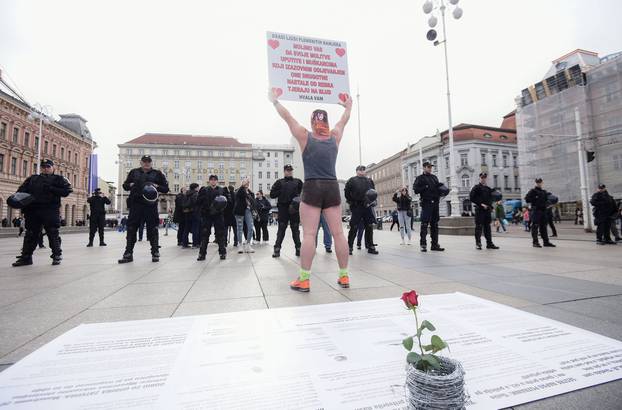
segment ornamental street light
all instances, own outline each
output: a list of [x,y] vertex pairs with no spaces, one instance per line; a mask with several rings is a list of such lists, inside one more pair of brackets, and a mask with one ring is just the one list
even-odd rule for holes
[[[443,44],[444,50],[446,77],[448,117],[449,156],[450,168],[449,176],[450,191],[451,216],[456,217],[460,216],[460,206],[458,196],[458,187],[455,163],[454,144],[452,118],[449,73],[448,63],[447,42],[445,12],[447,8],[445,4],[445,0],[426,0],[423,5],[423,12],[427,15],[429,14],[428,24],[430,28],[426,34],[426,38],[436,46]],[[449,3],[454,6],[452,14],[455,19],[460,19],[463,14],[463,10],[457,5],[460,0],[449,0]],[[436,40],[437,36],[437,31],[433,28],[437,25],[438,20],[435,14],[436,11],[440,11],[443,37],[442,41]]]
[[37,103],[31,107],[32,109],[28,117],[29,120],[39,120],[39,127],[37,148],[36,167],[36,173],[39,174],[40,172],[41,153],[42,137],[42,129],[44,121],[47,124],[51,123],[52,107],[48,105],[41,105]]

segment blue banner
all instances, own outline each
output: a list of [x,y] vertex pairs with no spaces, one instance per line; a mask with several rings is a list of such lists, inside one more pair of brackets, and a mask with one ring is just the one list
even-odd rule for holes
[[91,154],[90,157],[89,171],[88,194],[91,194],[98,186],[97,158],[97,154]]

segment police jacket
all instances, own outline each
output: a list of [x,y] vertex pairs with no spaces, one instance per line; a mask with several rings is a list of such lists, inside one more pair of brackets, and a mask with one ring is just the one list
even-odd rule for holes
[[100,216],[105,214],[105,205],[111,204],[111,200],[104,196],[95,195],[88,198],[87,201],[90,206],[90,214],[93,218],[93,216]]
[[547,198],[548,192],[536,186],[529,191],[525,197],[525,201],[531,204],[533,210],[542,211],[546,211],[547,205]]
[[425,203],[435,202],[438,203],[440,196],[438,189],[441,184],[436,176],[432,174],[423,173],[416,178],[413,184],[413,191],[417,194],[419,194],[422,202]]
[[234,219],[235,196],[235,190],[230,187],[232,189],[228,189],[228,193],[229,193],[227,206],[224,213],[225,217],[226,218],[230,220]]
[[610,196],[607,191],[593,193],[590,203],[594,206],[593,212],[595,219],[595,223],[599,224],[603,222],[609,218],[615,218],[618,212],[617,205],[614,198]]
[[71,185],[67,179],[61,175],[51,174],[40,174],[38,175],[33,175],[27,178],[18,189],[17,192],[23,192],[28,193],[34,196],[34,201],[26,209],[59,209],[61,204],[60,198],[68,196],[72,191]]
[[277,198],[277,204],[282,205],[289,205],[294,197],[301,195],[303,184],[301,180],[296,178],[290,177],[285,177],[276,181],[271,188],[269,196],[274,199]]
[[234,215],[241,216],[245,214],[245,209],[254,209],[255,205],[254,195],[251,191],[244,188],[240,187],[235,193]]
[[196,205],[203,216],[220,214],[224,214],[224,210],[220,212],[216,212],[211,209],[212,204],[214,200],[217,196],[224,196],[227,200],[227,205],[229,205],[230,199],[229,191],[227,189],[220,186],[217,186],[213,188],[210,186],[205,186],[200,189],[198,193]]
[[492,209],[492,199],[491,194],[493,190],[492,188],[484,184],[478,183],[471,189],[469,197],[470,201],[476,206],[476,211],[480,211],[485,209],[481,206],[485,204],[488,208],[484,211],[490,212]]
[[183,214],[182,210],[184,193],[181,193],[181,192],[176,195],[175,200],[175,209],[173,215],[173,222],[177,223],[181,223],[182,221]]
[[[400,211],[407,211],[411,209],[412,198],[408,195],[400,195],[400,193],[394,193],[392,200],[397,204],[397,209]],[[397,219],[397,214],[395,214],[394,219]]]
[[267,221],[269,217],[270,209],[271,211],[272,206],[270,202],[267,198],[263,197],[260,199],[255,198],[255,201],[260,219],[263,222]]
[[145,185],[149,184],[153,184],[157,185],[157,191],[161,193],[165,193],[169,192],[169,187],[166,178],[162,172],[155,169],[151,169],[146,172],[141,168],[134,168],[129,172],[125,181],[122,186],[125,191],[130,191],[128,199],[128,204],[135,203],[141,203],[155,206],[158,204],[145,201],[142,195],[142,191]]
[[375,185],[372,179],[365,176],[354,176],[349,179],[346,184],[344,189],[345,197],[350,206],[364,206],[366,201],[366,192],[370,189],[374,189]]

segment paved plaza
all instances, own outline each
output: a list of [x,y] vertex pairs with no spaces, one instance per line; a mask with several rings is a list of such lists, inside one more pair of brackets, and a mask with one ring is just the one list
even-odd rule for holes
[[[533,249],[526,233],[513,226],[509,234],[497,234],[495,239],[500,251],[476,251],[472,237],[442,236],[441,243],[447,250],[442,253],[421,253],[416,245],[401,246],[397,231],[375,231],[380,255],[375,256],[356,250],[350,261],[351,289],[342,289],[336,284],[337,268],[335,255],[326,253],[320,244],[313,268],[310,294],[292,292],[287,283],[296,276],[298,266],[289,237],[285,242],[281,259],[273,259],[271,246],[256,246],[254,254],[229,253],[227,261],[219,261],[214,245],[209,246],[207,262],[196,262],[197,250],[177,248],[174,230],[168,237],[161,230],[162,254],[161,263],[151,263],[148,242],[137,242],[134,264],[117,265],[124,243],[124,234],[106,232],[107,247],[86,248],[87,235],[79,233],[63,235],[64,260],[61,266],[50,266],[49,249],[36,251],[34,265],[20,268],[9,267],[21,246],[21,238],[0,238],[0,370],[6,368],[51,340],[82,323],[159,318],[393,297],[398,298],[406,290],[414,289],[423,294],[463,292],[557,320],[622,341],[622,246],[595,246],[593,238],[567,222],[560,230],[560,238],[555,249]],[[616,409],[622,402],[622,380],[516,407],[522,409]]]

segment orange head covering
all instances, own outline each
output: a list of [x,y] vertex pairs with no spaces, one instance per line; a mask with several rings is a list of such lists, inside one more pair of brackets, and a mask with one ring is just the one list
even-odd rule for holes
[[320,109],[313,111],[311,118],[311,124],[313,132],[318,135],[326,137],[329,136],[330,130],[328,122],[328,116],[326,111]]

